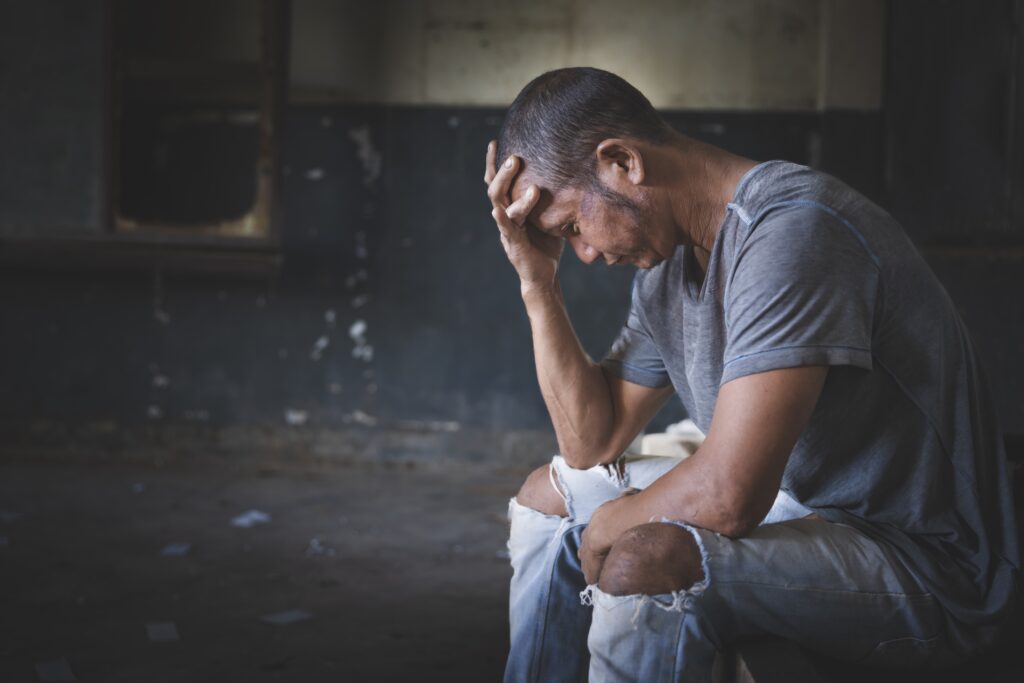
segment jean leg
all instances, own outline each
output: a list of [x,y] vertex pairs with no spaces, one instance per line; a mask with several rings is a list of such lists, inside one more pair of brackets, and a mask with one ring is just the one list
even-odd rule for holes
[[550,516],[520,505],[513,499],[510,503],[512,530],[509,543],[513,574],[510,590],[510,650],[504,677],[506,683],[524,683],[538,681],[557,683],[585,681],[588,665],[586,634],[590,626],[591,611],[579,603],[578,595],[585,585],[577,553],[584,525],[573,525],[570,519]]
[[942,666],[963,660],[947,639],[944,614],[937,602],[904,567],[894,549],[849,527],[820,520],[798,520],[762,526],[743,539],[731,539],[687,526],[698,542],[704,564],[704,580],[687,590],[658,596],[633,595],[611,596],[594,587],[587,588],[595,609],[588,643],[591,650],[590,680],[595,683],[630,681],[709,681],[715,652],[742,635],[777,635],[832,657],[890,667]]
[[551,463],[552,483],[565,500],[568,517],[546,515],[521,505],[514,498],[510,502],[511,533],[508,546],[513,573],[510,589],[510,650],[505,673],[505,682],[534,682],[586,681],[589,656],[586,642],[591,620],[591,608],[580,601],[580,594],[586,587],[577,553],[582,533],[594,510],[603,503],[618,497],[629,487],[644,488],[675,465],[679,460],[672,458],[624,458],[621,466],[599,466],[585,470],[573,469],[558,455]]

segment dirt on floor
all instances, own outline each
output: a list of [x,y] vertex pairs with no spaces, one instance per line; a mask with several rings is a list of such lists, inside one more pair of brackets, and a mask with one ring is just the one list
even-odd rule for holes
[[[355,467],[316,471],[181,464],[156,467],[124,462],[68,463],[0,462],[0,682],[57,680],[69,670],[78,681],[128,682],[271,681],[500,681],[508,639],[507,501],[521,482],[525,472],[385,470]],[[247,528],[233,525],[231,520],[253,509],[270,517]]]

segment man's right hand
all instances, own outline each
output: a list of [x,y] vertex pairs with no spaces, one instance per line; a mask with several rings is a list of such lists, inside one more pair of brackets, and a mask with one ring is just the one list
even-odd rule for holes
[[510,190],[521,163],[517,157],[512,156],[502,164],[500,169],[496,167],[496,141],[491,141],[488,145],[484,180],[488,187],[487,193],[493,207],[492,215],[499,229],[501,242],[510,261],[519,275],[523,292],[540,288],[555,288],[558,264],[564,245],[562,238],[546,234],[527,224],[526,219],[540,198],[540,187],[530,184],[517,201],[511,203]]

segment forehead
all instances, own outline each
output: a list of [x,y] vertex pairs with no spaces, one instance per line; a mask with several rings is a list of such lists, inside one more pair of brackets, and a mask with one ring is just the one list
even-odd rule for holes
[[541,192],[539,199],[528,217],[529,222],[542,230],[549,231],[558,230],[568,223],[575,221],[579,211],[582,195],[581,191],[575,188],[564,188],[554,191],[542,181],[525,169],[514,180],[510,193],[510,197],[513,202],[519,199],[531,185],[537,185]]

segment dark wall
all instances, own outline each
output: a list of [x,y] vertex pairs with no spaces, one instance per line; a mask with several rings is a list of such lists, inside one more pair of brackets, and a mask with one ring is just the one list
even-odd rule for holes
[[889,4],[885,107],[885,203],[925,252],[966,320],[992,379],[1005,431],[1024,433],[1024,306],[1020,301],[1024,290],[1024,1],[998,0],[980,3],[951,0],[898,0]]
[[1019,0],[993,0],[981,3],[946,0],[899,0],[890,4],[886,103],[886,173],[889,206],[920,245],[989,247],[1024,246],[1024,3]]
[[29,234],[41,224],[66,231],[95,232],[105,212],[103,178],[107,155],[101,142],[106,124],[106,57],[103,42],[97,38],[103,35],[105,15],[103,2],[67,2],[63,0],[0,3],[0,212],[0,234]]
[[[502,429],[545,429],[549,423],[535,382],[528,329],[513,274],[496,239],[481,181],[483,150],[500,125],[501,111],[478,107],[290,106],[286,116],[280,267],[265,275],[199,274],[161,267],[93,268],[37,257],[30,268],[6,257],[1,271],[0,423],[18,429],[49,422],[284,424],[286,410],[306,411],[310,427],[340,427],[374,417],[382,427],[434,419]],[[971,327],[992,376],[1005,428],[1024,433],[1024,318],[1021,253],[1005,247],[1022,243],[1020,107],[1008,110],[1013,79],[1023,72],[1007,15],[1022,3],[998,2],[975,14],[973,3],[892,2],[885,112],[771,113],[668,112],[669,121],[685,132],[757,159],[783,158],[822,167],[891,208],[921,244]],[[569,252],[562,265],[570,312],[585,346],[593,356],[601,356],[624,318],[631,271],[625,268],[582,267]],[[2,135],[36,135],[46,144],[50,134],[4,122]],[[14,176],[3,191],[30,193],[30,176]],[[677,403],[659,422],[679,416]],[[52,227],[41,213],[39,231]],[[97,179],[81,170],[83,184]],[[363,334],[349,334],[361,320]]]
[[[465,425],[501,428],[547,428],[548,421],[534,378],[529,332],[515,277],[496,238],[482,181],[483,151],[501,123],[501,110],[409,107],[295,106],[286,117],[282,268],[273,276],[258,279],[152,270],[117,271],[7,268],[2,275],[0,297],[6,320],[0,371],[5,379],[0,411],[9,420],[25,424],[34,419],[134,422],[196,420],[219,424],[283,422],[285,409],[307,410],[310,425],[340,427],[359,409],[388,425],[404,420],[455,420]],[[808,160],[821,133],[819,116],[806,114],[669,113],[670,120],[680,129],[754,157]],[[563,262],[563,281],[570,311],[585,347],[595,356],[603,354],[624,318],[632,269],[583,266],[568,252]],[[366,323],[364,346],[349,335],[356,321]],[[681,415],[677,403],[661,419],[661,423]],[[329,343],[319,354],[313,351],[322,336]]]

